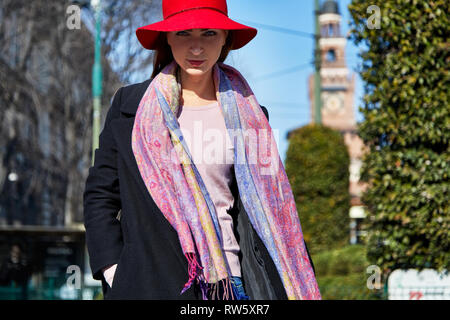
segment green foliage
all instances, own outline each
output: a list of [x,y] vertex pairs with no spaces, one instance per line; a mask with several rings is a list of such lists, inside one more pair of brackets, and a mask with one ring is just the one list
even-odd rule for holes
[[99,292],[94,296],[94,300],[104,300],[103,292],[101,291]]
[[369,290],[367,287],[367,280],[370,274],[366,273],[366,269],[370,264],[367,259],[366,254],[366,247],[363,245],[348,245],[342,248],[328,251],[323,251],[312,257],[315,266],[317,279],[320,291],[323,299],[328,300],[367,299],[382,299],[382,294],[381,290]]
[[[385,271],[401,267],[448,269],[450,260],[450,241],[449,178],[450,158],[449,147],[450,131],[449,102],[450,98],[448,65],[450,61],[448,40],[450,22],[448,16],[450,2],[446,0],[425,1],[411,0],[354,0],[349,6],[351,17],[351,39],[357,44],[365,45],[361,55],[363,61],[360,72],[365,85],[364,103],[360,108],[365,120],[359,124],[359,134],[370,151],[364,156],[361,171],[361,179],[370,185],[362,199],[372,216],[369,220],[368,255],[372,263],[377,264]],[[380,29],[370,29],[367,25],[370,14],[366,9],[373,4],[380,8]]]
[[305,240],[311,253],[343,246],[348,243],[349,225],[349,219],[348,214],[350,206],[349,183],[349,155],[341,133],[326,127],[312,124],[303,127],[291,133],[286,158],[285,168],[294,194]]
[[312,257],[315,266],[317,277],[329,276],[334,276],[346,275],[354,273],[364,273],[369,264],[366,255],[366,247],[363,245],[348,245],[338,249],[323,251]]
[[366,287],[367,275],[362,274],[352,274],[341,276],[327,276],[318,278],[319,289],[323,300],[377,300],[384,299],[382,290],[371,290]]

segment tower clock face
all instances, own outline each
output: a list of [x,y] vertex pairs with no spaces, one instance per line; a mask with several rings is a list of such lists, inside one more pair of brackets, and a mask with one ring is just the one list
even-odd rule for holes
[[324,111],[331,113],[339,113],[343,111],[344,111],[344,102],[343,98],[340,94],[336,93],[332,94],[329,94],[324,97],[323,106],[324,104]]

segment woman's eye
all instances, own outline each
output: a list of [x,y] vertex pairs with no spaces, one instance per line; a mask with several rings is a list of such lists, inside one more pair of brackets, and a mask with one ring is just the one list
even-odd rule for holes
[[[178,36],[187,36],[191,33],[189,33],[185,31],[179,31],[175,34]],[[215,31],[209,30],[211,31],[206,31],[204,34],[204,35],[209,36],[213,36],[217,34]]]

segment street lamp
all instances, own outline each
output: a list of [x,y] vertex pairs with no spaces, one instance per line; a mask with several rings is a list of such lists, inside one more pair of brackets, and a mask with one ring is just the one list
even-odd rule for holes
[[10,172],[8,176],[8,180],[12,182],[16,182],[18,179],[18,175],[17,173],[13,171],[14,172]]
[[20,200],[19,180],[19,176],[13,168],[8,175],[8,189],[7,194],[8,192],[7,204],[8,208],[7,215],[7,223],[11,225],[16,224],[19,218],[18,215],[19,211],[18,208],[18,204]]
[[101,36],[100,38],[101,30],[101,0],[91,0],[91,5],[95,12],[96,27],[95,36],[95,59],[93,67],[92,78],[93,104],[93,130],[92,153],[92,165],[94,165],[95,151],[98,147],[99,143],[100,121],[101,104],[102,86],[102,77],[101,54]]

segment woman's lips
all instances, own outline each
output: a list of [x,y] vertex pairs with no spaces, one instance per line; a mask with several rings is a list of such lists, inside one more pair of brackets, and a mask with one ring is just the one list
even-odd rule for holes
[[201,65],[206,60],[188,60],[188,61],[192,66],[196,66],[196,67]]

